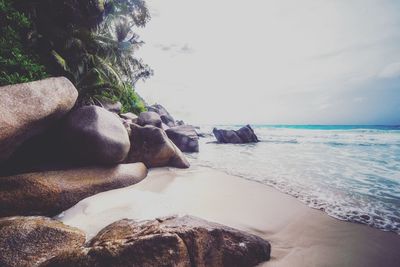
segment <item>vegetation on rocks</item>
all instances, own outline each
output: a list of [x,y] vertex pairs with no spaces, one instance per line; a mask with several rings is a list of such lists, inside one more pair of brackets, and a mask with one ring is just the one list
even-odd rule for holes
[[145,105],[134,89],[135,84],[138,80],[149,78],[152,74],[152,70],[141,59],[136,57],[135,52],[143,43],[134,31],[137,27],[144,27],[151,17],[144,0],[83,0],[79,1],[71,0],[60,1],[44,0],[0,0],[1,25],[2,27],[0,48],[2,57],[0,68],[3,77],[0,81],[2,85],[36,80],[48,76],[66,76],[77,88],[79,92],[78,104],[99,104],[104,98],[122,102],[123,111],[138,113],[145,110]]
[[32,48],[26,45],[25,39],[27,35],[32,29],[32,24],[29,18],[22,13],[17,11],[12,5],[12,0],[0,0],[0,86],[3,85],[21,83],[44,78],[48,76],[43,65],[40,64],[38,55],[34,52]]

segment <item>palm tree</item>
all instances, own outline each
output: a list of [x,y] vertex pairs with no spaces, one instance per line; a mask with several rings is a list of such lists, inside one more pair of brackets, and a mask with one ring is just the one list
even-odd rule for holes
[[[67,76],[76,86],[80,93],[79,99],[81,104],[98,103],[100,96],[128,102],[135,84],[140,79],[145,79],[152,75],[152,70],[139,58],[135,57],[135,52],[143,43],[134,32],[135,27],[144,27],[150,17],[149,10],[143,0],[82,0],[78,1],[72,0],[59,1],[47,0],[20,0],[27,6],[31,16],[36,21],[38,36],[41,36],[39,48],[42,50],[43,58],[49,58],[49,64],[54,74]],[[128,106],[133,103],[124,103]]]

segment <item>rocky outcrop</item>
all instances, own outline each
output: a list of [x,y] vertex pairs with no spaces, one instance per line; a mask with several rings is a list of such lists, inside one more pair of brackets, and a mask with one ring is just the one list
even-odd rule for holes
[[215,128],[213,129],[213,133],[219,143],[231,143],[235,144],[246,143],[259,142],[259,141],[253,130],[250,125],[245,125],[247,126],[243,127],[238,130],[224,130]]
[[147,169],[142,162],[134,164],[123,164],[112,167],[97,167],[83,168],[68,170],[21,174],[12,176],[0,177],[0,217],[6,216],[23,215],[44,215],[53,216],[71,207],[81,200],[92,195],[109,190],[128,186],[137,183],[146,177],[147,173]]
[[137,124],[141,126],[151,125],[160,128],[162,128],[162,122],[160,116],[155,112],[150,111],[148,112],[144,112],[140,113],[137,122]]
[[98,106],[84,106],[70,113],[66,120],[63,132],[67,140],[69,151],[74,159],[82,163],[101,164],[110,164],[122,162],[126,157],[130,148],[129,136],[124,126],[118,116]]
[[130,124],[131,131],[130,138],[131,144],[131,148],[126,161],[129,162],[143,162],[148,168],[168,166],[180,168],[188,168],[190,164],[182,153],[167,136],[164,130],[150,125],[143,127],[136,124]]
[[0,219],[0,266],[5,267],[28,267],[37,266],[43,262],[67,250],[79,249],[85,243],[85,234],[81,231],[75,228],[67,226],[58,221],[43,217],[9,217]]
[[199,148],[198,135],[194,127],[189,125],[184,125],[186,126],[177,126],[166,130],[166,134],[179,149],[183,152],[199,152]]
[[136,114],[129,112],[128,113],[120,114],[120,117],[123,124],[129,135],[131,134],[130,124],[135,123],[137,123],[138,119],[138,116]]
[[158,104],[154,104],[154,105],[147,107],[148,111],[157,112],[155,113],[159,114],[161,119],[163,123],[169,127],[173,127],[176,126],[174,118],[170,115],[170,114],[162,105]]
[[271,250],[270,243],[256,236],[239,231],[228,227],[189,216],[173,217],[141,222],[137,222],[125,219],[111,224],[98,233],[91,241],[87,248],[78,248],[61,254],[46,262],[43,266],[72,266],[76,267],[91,266],[122,266],[192,266],[239,267],[254,266],[269,259]]
[[51,78],[33,82],[0,87],[0,162],[5,160],[10,157],[21,144],[28,139],[42,132],[47,129],[68,112],[74,106],[78,93],[73,84],[67,79],[63,77]]

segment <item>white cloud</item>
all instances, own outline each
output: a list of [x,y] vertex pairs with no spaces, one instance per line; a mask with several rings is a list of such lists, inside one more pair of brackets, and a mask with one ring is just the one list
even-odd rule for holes
[[400,62],[394,62],[396,63],[392,63],[384,67],[378,75],[378,77],[385,78],[392,78],[400,76]]
[[[138,90],[145,98],[165,104],[179,117],[194,122],[227,123],[231,122],[302,123],[325,121],[331,114],[322,114],[317,110],[322,108],[328,112],[335,112],[335,96],[367,85],[382,77],[400,74],[400,65],[384,70],[394,62],[400,62],[400,5],[397,1],[351,0],[320,1],[312,0],[251,0],[247,1],[237,0],[148,0],[150,6],[155,8],[158,15],[140,32],[146,43],[139,52],[145,61],[155,69],[155,76],[143,84],[138,84]],[[330,101],[317,105],[304,103],[314,103],[320,96],[329,97]],[[342,114],[356,114],[353,110],[357,105],[350,106]],[[379,113],[379,107],[372,107]],[[169,44],[177,44],[173,49]]]

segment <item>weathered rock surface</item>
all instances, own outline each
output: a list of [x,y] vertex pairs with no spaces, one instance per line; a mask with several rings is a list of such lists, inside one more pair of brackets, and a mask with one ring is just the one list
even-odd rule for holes
[[138,119],[138,116],[136,114],[129,112],[128,113],[120,114],[120,117],[123,124],[128,133],[129,137],[131,133],[130,124],[135,123],[137,123]]
[[149,112],[144,112],[140,113],[137,122],[137,124],[141,126],[151,125],[160,128],[162,128],[162,122],[160,116],[156,112],[148,111]]
[[259,141],[253,130],[250,125],[246,125],[238,130],[226,130],[214,128],[213,133],[219,143],[231,143],[235,144],[246,143],[259,142]]
[[67,117],[64,128],[64,132],[68,145],[71,154],[77,161],[81,162],[99,164],[112,164],[122,162],[126,157],[130,148],[129,136],[124,126],[119,118],[114,114],[98,106],[84,106],[70,113]]
[[150,111],[155,112],[159,114],[162,121],[165,124],[169,127],[173,127],[176,126],[174,118],[170,115],[170,114],[162,105],[158,104],[155,104],[146,108]]
[[0,219],[0,266],[5,267],[28,267],[37,266],[43,262],[67,250],[77,249],[83,245],[85,241],[85,234],[81,231],[75,228],[67,226],[58,221],[43,217],[9,217]]
[[256,236],[239,231],[228,227],[189,216],[183,217],[173,217],[141,222],[135,222],[127,219],[115,222],[105,228],[92,240],[87,248],[79,248],[62,254],[48,261],[44,266],[96,266],[100,267],[104,266],[186,266],[237,267],[254,266],[269,259],[271,250],[270,243]]
[[226,130],[214,128],[213,131],[213,133],[219,143],[229,143],[238,144],[243,142],[237,134],[236,131],[232,130]]
[[56,122],[54,126],[48,129],[44,132],[33,137],[23,143],[13,154],[10,158],[0,164],[0,176],[7,176],[24,173],[33,172],[37,172],[69,168],[74,167],[67,154],[64,141],[61,137],[63,133],[58,126],[62,124],[62,119],[60,122]]
[[0,217],[19,215],[44,215],[53,216],[71,207],[81,200],[92,195],[105,191],[128,186],[137,183],[146,177],[147,173],[147,169],[143,163],[137,163],[135,164],[123,164],[111,167],[97,167],[83,168],[68,170],[21,174],[12,176],[0,177]]
[[167,135],[180,150],[184,152],[198,152],[199,150],[198,135],[194,127],[189,125],[185,125],[183,126],[177,126],[166,130]]
[[148,168],[168,166],[180,168],[188,168],[190,165],[186,158],[183,154],[167,136],[164,130],[150,125],[143,127],[136,124],[130,124],[131,132],[130,136],[131,144],[131,148],[126,161],[129,162],[143,162]]
[[0,162],[5,160],[10,157],[17,148],[26,140],[44,131],[66,114],[75,104],[78,94],[77,90],[69,80],[63,77],[51,78],[33,82],[0,87]]
[[162,127],[161,128],[165,131],[171,128],[172,127],[170,127],[164,123],[162,123]]

